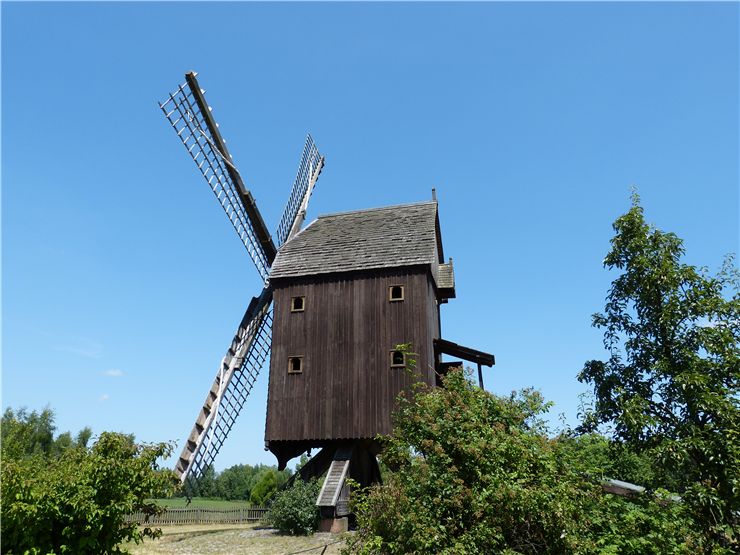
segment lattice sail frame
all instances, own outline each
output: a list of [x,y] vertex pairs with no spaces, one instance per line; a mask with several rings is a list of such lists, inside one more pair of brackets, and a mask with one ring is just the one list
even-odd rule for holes
[[269,271],[269,263],[265,253],[257,239],[253,225],[249,218],[239,197],[237,186],[229,174],[227,166],[238,172],[234,166],[232,160],[228,160],[219,150],[193,94],[187,84],[181,84],[175,92],[170,94],[167,100],[159,104],[160,108],[180,139],[221,205],[254,263],[263,281],[267,282]]
[[318,178],[324,163],[324,159],[319,152],[310,134],[308,134],[306,139],[297,174],[287,203],[277,230],[277,243],[278,247],[285,243],[289,237],[301,209],[307,204],[312,192],[313,185]]
[[[244,186],[243,179],[234,164],[203,95],[205,91],[199,87],[194,73],[186,74],[186,81],[159,106],[223,208],[265,283],[262,294],[250,304],[223,360],[189,437],[177,462],[175,470],[183,481],[186,493],[191,495],[198,480],[213,462],[236,420],[270,352],[272,316],[272,293],[268,282],[269,268],[275,253],[275,247],[250,193]],[[297,232],[304,219],[309,199],[325,162],[309,133],[306,139],[295,181],[277,231],[279,247]],[[252,219],[257,222],[257,232]]]
[[178,460],[175,470],[185,484],[187,494],[191,493],[197,480],[214,461],[236,420],[253,387],[270,351],[272,317],[271,294],[267,288],[260,297],[255,310],[250,306],[226,353],[194,426]]

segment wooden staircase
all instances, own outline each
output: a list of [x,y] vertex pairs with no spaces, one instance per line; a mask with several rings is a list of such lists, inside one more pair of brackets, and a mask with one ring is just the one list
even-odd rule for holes
[[336,508],[340,498],[345,485],[345,481],[348,475],[352,450],[351,448],[340,448],[336,452],[330,466],[315,505],[322,508],[331,509]]

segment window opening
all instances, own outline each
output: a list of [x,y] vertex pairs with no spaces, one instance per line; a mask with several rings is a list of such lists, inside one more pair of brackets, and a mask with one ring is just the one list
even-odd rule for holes
[[405,352],[398,350],[392,350],[391,353],[391,367],[406,367],[405,358]]
[[393,302],[402,301],[404,300],[404,285],[393,285],[389,287],[389,301]]
[[288,373],[302,373],[302,364],[303,356],[297,357],[289,357],[288,364]]
[[301,312],[305,310],[305,296],[298,296],[296,297],[292,297],[291,302],[291,312]]

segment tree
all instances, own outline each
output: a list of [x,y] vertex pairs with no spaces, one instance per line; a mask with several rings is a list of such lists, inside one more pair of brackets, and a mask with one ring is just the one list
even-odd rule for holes
[[18,458],[26,456],[48,454],[52,451],[54,444],[54,433],[56,429],[54,422],[54,412],[48,407],[40,412],[33,411],[29,413],[25,407],[14,412],[12,408],[7,408],[2,417],[0,427],[2,438],[2,457]]
[[235,465],[226,469],[219,474],[217,481],[219,494],[222,498],[232,500],[249,500],[251,489],[250,484],[252,476],[256,470],[250,465]]
[[170,496],[178,482],[172,471],[159,469],[155,461],[170,454],[171,446],[166,444],[136,445],[130,435],[102,433],[90,450],[84,447],[89,439],[89,427],[79,434],[75,443],[68,432],[53,440],[53,412],[47,408],[41,413],[7,409],[2,420],[3,439],[0,490],[2,501],[0,520],[3,553],[77,553],[82,554],[121,553],[120,544],[126,541],[141,541],[145,536],[156,537],[161,531],[125,522],[129,514],[140,511],[151,516],[162,511],[151,498]]
[[73,441],[71,432],[65,432],[54,437],[56,429],[54,412],[48,407],[40,412],[34,411],[28,412],[27,408],[21,408],[15,411],[11,408],[6,409],[0,422],[0,434],[2,438],[2,457],[18,458],[35,455],[47,455],[58,454],[71,447],[86,447],[92,434],[92,430],[88,427],[83,428]]
[[76,446],[83,448],[87,448],[90,440],[92,436],[92,431],[90,427],[86,427],[79,431],[75,439]]
[[267,467],[259,474],[259,478],[250,493],[250,501],[257,505],[263,505],[270,500],[279,488],[286,482],[290,475],[284,471],[280,472],[274,467]]
[[213,465],[207,465],[195,483],[192,495],[195,496],[211,498],[219,496],[217,475]]
[[[375,554],[437,553],[454,554],[564,554],[613,553],[640,555],[691,552],[692,533],[680,506],[663,507],[653,496],[629,500],[603,494],[599,480],[588,475],[604,473],[596,458],[585,455],[574,461],[574,443],[549,439],[540,415],[549,407],[538,393],[529,390],[499,398],[471,384],[461,371],[453,371],[444,378],[442,388],[418,385],[413,395],[400,397],[392,435],[384,439],[384,461],[393,471],[382,484],[354,497],[353,506],[358,524],[357,534],[349,539],[348,553]],[[603,451],[600,441],[583,442],[582,448],[595,452]]]
[[706,534],[704,549],[708,552],[716,546],[739,548],[738,519],[740,512],[740,411],[738,386],[740,379],[740,302],[738,273],[729,257],[716,275],[681,262],[684,251],[683,243],[675,234],[663,232],[647,224],[638,196],[634,193],[630,210],[615,221],[611,249],[604,261],[605,268],[621,272],[610,287],[604,312],[593,316],[593,325],[604,330],[604,344],[610,355],[606,361],[593,360],[586,363],[578,379],[594,386],[596,405],[584,423],[584,429],[592,430],[601,424],[611,425],[615,437],[637,452],[651,452],[665,479],[679,486],[683,499]]

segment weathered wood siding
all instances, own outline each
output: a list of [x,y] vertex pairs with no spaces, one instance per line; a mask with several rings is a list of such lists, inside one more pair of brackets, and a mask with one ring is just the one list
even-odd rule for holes
[[[439,337],[436,299],[428,269],[423,266],[381,271],[308,278],[274,283],[274,315],[266,432],[266,441],[372,438],[377,434],[391,432],[391,416],[397,394],[412,383],[404,369],[390,367],[390,351],[399,343],[411,343],[418,372],[427,383],[435,384],[433,339]],[[392,285],[404,285],[404,302],[388,302],[388,288]],[[288,374],[288,358],[294,356],[303,356],[303,371],[299,374]],[[305,312],[290,312],[291,297],[305,296]]]

